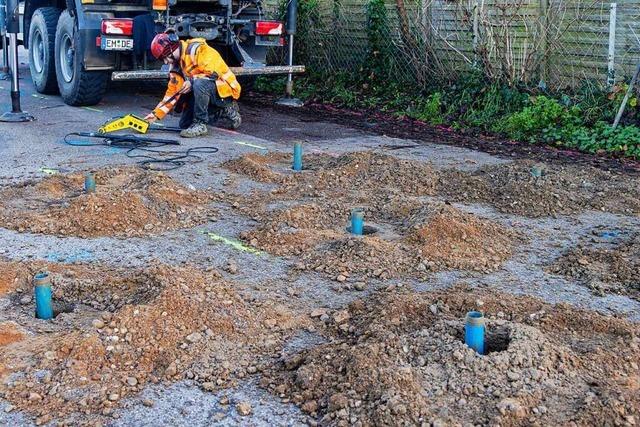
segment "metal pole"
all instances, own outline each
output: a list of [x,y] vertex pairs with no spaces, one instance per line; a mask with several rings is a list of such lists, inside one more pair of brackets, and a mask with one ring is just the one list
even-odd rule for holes
[[[292,67],[293,63],[293,51],[294,35],[290,33],[288,44],[288,66]],[[293,77],[292,73],[288,73],[287,78],[287,83],[285,92],[287,97],[292,97],[293,89],[293,81],[292,77]]]
[[621,104],[618,111],[613,124],[613,129],[616,129],[621,119],[625,109],[628,101],[637,81],[640,74],[640,63],[639,63],[631,81],[629,84],[628,88]]
[[610,6],[609,36],[608,53],[608,71],[607,82],[608,86],[612,86],[615,82],[615,53],[616,31],[617,9],[617,3],[611,3]]
[[[291,68],[293,64],[293,55],[294,35],[296,32],[297,8],[297,0],[289,0],[287,7],[286,29],[288,36],[288,66]],[[280,105],[299,107],[303,105],[302,101],[296,98],[293,98],[293,73],[289,71],[287,78],[285,93],[285,97],[284,97],[275,102]]]
[[9,35],[9,42],[11,75],[12,79],[11,86],[11,92],[12,110],[1,115],[0,122],[26,122],[36,120],[33,116],[21,111],[20,100],[19,79],[18,58],[17,34],[19,31],[19,23],[18,4],[17,0],[9,0],[7,3],[7,28]]

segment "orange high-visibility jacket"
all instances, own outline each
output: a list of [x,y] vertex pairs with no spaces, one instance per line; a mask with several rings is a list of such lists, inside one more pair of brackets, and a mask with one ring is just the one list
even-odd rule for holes
[[184,83],[185,79],[208,78],[214,73],[217,75],[216,84],[218,94],[222,99],[230,96],[234,99],[238,99],[241,92],[241,87],[236,78],[217,51],[206,44],[206,40],[202,38],[196,38],[181,42],[181,56],[178,70],[170,71],[169,83],[164,98],[152,112],[159,119],[164,118],[175,106],[180,96],[178,93]]

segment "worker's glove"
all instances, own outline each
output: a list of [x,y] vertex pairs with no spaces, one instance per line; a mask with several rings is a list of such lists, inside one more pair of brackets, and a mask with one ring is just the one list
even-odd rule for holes
[[144,120],[150,123],[153,123],[159,119],[152,113],[148,113],[144,118]]
[[192,87],[192,81],[189,79],[185,79],[181,88],[178,93],[183,94],[185,94],[191,91]]

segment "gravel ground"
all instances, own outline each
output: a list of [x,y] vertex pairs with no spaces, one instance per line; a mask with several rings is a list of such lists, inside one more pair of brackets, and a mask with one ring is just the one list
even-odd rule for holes
[[[615,232],[631,236],[638,234],[640,223],[637,214],[619,210],[594,212],[592,203],[574,212],[553,212],[543,209],[541,215],[523,215],[517,209],[514,213],[503,203],[492,203],[495,192],[487,191],[467,202],[457,187],[420,199],[431,203],[450,203],[456,209],[496,223],[526,237],[496,271],[487,272],[445,269],[425,276],[385,279],[367,278],[362,287],[349,277],[343,284],[320,272],[295,270],[297,258],[241,251],[222,238],[242,240],[241,235],[260,226],[260,221],[241,214],[223,198],[211,206],[217,214],[199,225],[141,237],[67,237],[16,231],[0,227],[0,255],[6,260],[30,262],[44,261],[73,264],[87,263],[97,267],[141,269],[158,262],[174,266],[190,265],[202,269],[217,269],[225,280],[232,281],[234,289],[259,300],[283,302],[300,315],[322,308],[337,310],[358,299],[374,298],[377,291],[401,286],[420,293],[462,284],[475,288],[536,297],[550,304],[563,303],[636,322],[640,321],[640,301],[622,293],[594,293],[583,281],[568,274],[553,273],[549,267],[578,244],[592,244],[593,230],[607,231],[607,223]],[[207,139],[181,140],[184,149],[203,145],[219,147],[219,153],[203,156],[204,163],[186,165],[166,174],[180,185],[225,196],[233,194],[242,206],[254,203],[253,194],[267,194],[278,186],[253,180],[222,167],[225,162],[250,153],[290,152],[292,140],[305,140],[305,154],[338,156],[355,151],[368,151],[412,161],[427,162],[436,170],[453,169],[471,178],[464,181],[467,186],[485,170],[496,171],[514,164],[512,159],[463,148],[389,137],[366,130],[297,115],[287,115],[279,109],[270,109],[247,100],[241,106],[244,122],[239,132],[215,129]],[[0,186],[9,187],[48,177],[52,172],[64,174],[136,163],[121,150],[110,147],[72,147],[61,142],[67,132],[94,130],[111,117],[130,112],[143,115],[154,106],[158,96],[124,85],[115,85],[100,104],[89,109],[66,107],[57,96],[42,96],[35,93],[28,76],[28,66],[21,64],[22,108],[36,116],[37,122],[22,124],[0,123]],[[193,382],[162,382],[142,387],[138,394],[122,400],[113,415],[100,420],[107,425],[154,425],[160,418],[176,425],[297,425],[310,419],[283,394],[266,391],[255,377],[244,377],[231,388],[206,393]],[[16,295],[0,293],[0,324],[15,320],[30,340],[46,335],[46,324],[27,317],[27,308],[15,309]],[[326,339],[311,328],[292,335],[282,348],[283,354],[316,348]],[[37,417],[0,398],[0,425],[28,425],[37,421]],[[9,110],[8,82],[0,82],[0,110]],[[97,313],[81,305],[73,316],[90,319]],[[240,415],[237,404],[246,401],[252,409],[245,415]],[[75,323],[56,318],[57,331]],[[166,124],[175,125],[178,117],[171,117]],[[17,344],[4,346],[9,353]],[[28,363],[39,363],[36,357]]]

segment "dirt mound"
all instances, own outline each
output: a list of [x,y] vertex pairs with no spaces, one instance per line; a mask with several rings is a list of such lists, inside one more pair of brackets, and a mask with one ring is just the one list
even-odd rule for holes
[[303,254],[297,267],[302,270],[312,270],[327,274],[339,281],[345,281],[351,277],[355,279],[376,277],[382,279],[392,278],[405,276],[412,272],[419,272],[422,266],[422,271],[426,271],[427,267],[421,264],[417,253],[412,254],[411,248],[398,242],[392,242],[384,240],[376,236],[365,236],[361,237],[349,236],[333,240],[317,247],[311,252]]
[[256,153],[249,153],[228,161],[222,165],[233,172],[250,177],[252,179],[260,182],[275,183],[281,182],[285,179],[283,174],[275,172],[270,165],[286,162],[289,157],[285,154],[279,153],[260,154]]
[[95,193],[87,194],[82,191],[84,178],[82,174],[60,175],[47,178],[41,181],[7,189],[1,192],[0,215],[4,227],[27,232],[85,237],[110,236],[142,236],[196,225],[205,222],[213,213],[207,206],[213,197],[205,193],[184,188],[165,174],[147,171],[132,167],[102,169],[95,174],[97,189]]
[[505,228],[494,223],[460,211],[450,206],[444,205],[431,204],[425,209],[413,215],[409,220],[415,224],[411,227],[408,238],[411,243],[419,247],[423,258],[434,264],[448,268],[478,270],[495,270],[507,259],[511,256],[514,242],[516,235]]
[[590,288],[596,295],[615,294],[625,295],[640,301],[640,236],[636,235],[611,247],[601,248],[585,245],[581,245],[568,251],[560,257],[546,270],[551,273],[561,275],[575,280]]
[[[284,339],[295,329],[308,322],[272,301],[257,301],[234,292],[235,285],[223,282],[216,270],[205,273],[190,267],[177,268],[158,265],[135,275],[147,277],[154,283],[157,295],[151,299],[126,304],[112,313],[107,312],[73,330],[57,328],[58,318],[51,321],[48,334],[36,334],[32,339],[14,343],[9,350],[0,349],[0,359],[13,368],[6,373],[20,372],[1,385],[5,398],[18,408],[27,410],[36,415],[41,423],[51,421],[52,415],[73,425],[85,414],[95,421],[95,415],[110,415],[120,400],[141,390],[148,384],[163,380],[172,381],[187,378],[195,380],[206,390],[232,386],[235,380],[258,372],[264,362],[279,349]],[[82,277],[79,284],[72,286],[63,281],[53,287],[63,287],[67,296],[73,295],[73,289],[83,288]],[[82,307],[67,316],[81,316]]]
[[[400,216],[391,221],[397,234],[390,236],[384,233],[361,237],[349,236],[344,229],[344,224],[325,231],[312,233],[310,241],[296,240],[298,250],[295,254],[302,254],[299,269],[323,272],[335,278],[339,276],[359,278],[377,277],[383,279],[410,276],[422,277],[429,271],[436,271],[444,269],[467,269],[479,271],[492,271],[498,269],[504,260],[511,256],[516,234],[497,224],[460,211],[454,207],[441,203],[422,203],[421,209],[414,209],[408,217]],[[270,239],[275,239],[277,249],[286,254],[287,247],[273,227],[270,234],[260,236],[262,240],[253,241],[268,251]],[[298,233],[297,237],[303,239],[310,234]],[[380,212],[370,212],[372,217],[381,216]]]
[[[502,212],[532,217],[536,217],[575,213],[587,210],[603,210],[611,212],[628,214],[640,212],[640,180],[637,178],[589,167],[566,166],[556,167],[524,160],[520,160],[512,163],[484,167],[472,173],[453,170],[443,171],[439,176],[438,193],[458,202],[477,202],[489,204]],[[620,193],[621,188],[625,189],[625,193]]]
[[[395,291],[379,293],[366,301],[357,300],[346,309],[331,313],[324,320],[329,342],[291,355],[285,355],[280,366],[265,373],[261,384],[275,393],[285,396],[326,425],[489,425],[560,425],[573,422],[579,425],[630,424],[640,415],[640,386],[637,355],[640,350],[640,341],[634,325],[624,321],[572,309],[565,305],[551,306],[536,299],[457,288],[452,290],[422,294]],[[481,307],[487,317],[487,342],[489,353],[481,357],[463,343],[463,319],[467,310]]]
[[290,156],[285,154],[272,154],[262,155],[251,153],[225,163],[226,168],[233,172],[245,175],[262,182],[282,184],[277,193],[294,197],[313,195],[320,190],[332,190],[337,192],[352,191],[378,191],[385,189],[412,195],[434,195],[437,181],[434,170],[430,165],[420,162],[400,159],[383,154],[368,152],[354,152],[335,157],[315,154],[304,156],[304,172],[294,174],[291,170]]

